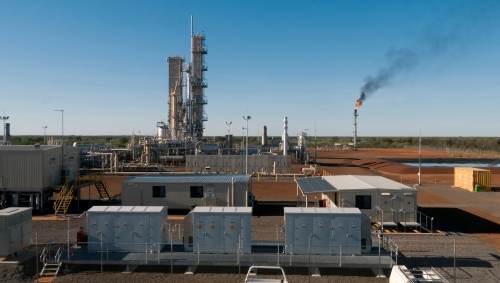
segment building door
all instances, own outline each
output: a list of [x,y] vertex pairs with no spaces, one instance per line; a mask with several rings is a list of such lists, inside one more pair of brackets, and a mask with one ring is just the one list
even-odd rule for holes
[[295,241],[293,248],[293,252],[299,254],[299,253],[306,254],[309,252],[309,239],[312,232],[313,231],[312,226],[312,217],[309,215],[297,214],[299,215],[295,215]]
[[330,253],[330,218],[331,218],[329,214],[319,214],[313,217],[312,227],[312,231],[313,235],[311,239],[311,253],[316,254],[326,254]]
[[116,216],[115,236],[116,250],[126,250],[130,249],[134,241],[134,237],[133,233],[134,229],[134,222],[126,215],[125,216],[118,214]]
[[194,239],[193,244],[194,244],[193,249],[194,252],[200,252],[204,251],[205,235],[205,219],[204,215],[196,215],[194,218],[194,222],[195,228],[193,232]]
[[[102,237],[103,249],[114,250],[116,249],[115,244],[114,246],[115,240],[115,229],[114,225],[115,219],[115,214],[107,213],[106,214],[102,214],[97,217],[97,231],[100,231],[102,233]],[[100,235],[96,235],[99,242],[100,240]],[[100,248],[100,243],[98,243],[98,251]]]
[[229,252],[233,253],[238,251],[239,236],[241,235],[241,230],[242,226],[241,221],[241,217],[238,215],[232,215],[230,216],[228,215],[223,217],[223,245],[223,252]]
[[340,254],[341,252],[345,252],[345,249],[348,244],[347,235],[348,231],[346,225],[344,217],[340,217],[336,214],[332,214],[331,223],[331,232],[330,243],[331,247],[330,249],[332,254]]
[[149,215],[145,214],[136,214],[131,218],[133,218],[134,224],[133,243],[132,247],[134,251],[146,251],[146,244],[149,243],[149,234],[150,230]]
[[351,254],[359,254],[361,251],[361,226],[360,219],[359,215],[351,215],[349,216],[348,217],[349,221],[348,234],[349,247],[346,252],[350,253]]
[[204,252],[222,252],[222,220],[220,214],[214,213],[209,214],[205,215],[204,224],[205,228],[204,243]]
[[378,214],[377,218],[376,219],[377,222],[396,222],[396,221],[393,217],[393,201],[390,193],[381,193],[380,196],[379,206],[383,209],[383,220],[382,217],[382,213]]

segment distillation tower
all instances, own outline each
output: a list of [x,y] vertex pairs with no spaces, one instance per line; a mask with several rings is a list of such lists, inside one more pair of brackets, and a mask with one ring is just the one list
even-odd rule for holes
[[193,32],[193,20],[191,17],[191,62],[185,65],[185,58],[178,56],[167,57],[168,67],[169,81],[168,91],[169,95],[168,102],[169,109],[168,114],[168,127],[159,122],[156,127],[166,129],[167,134],[164,138],[170,140],[177,140],[185,142],[195,142],[202,139],[204,128],[204,122],[208,120],[203,107],[208,103],[203,91],[207,86],[204,76],[204,72],[208,70],[205,64],[204,57],[207,53],[205,45],[205,35]]

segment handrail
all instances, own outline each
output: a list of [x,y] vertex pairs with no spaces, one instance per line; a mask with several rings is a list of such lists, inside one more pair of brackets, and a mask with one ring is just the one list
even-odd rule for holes
[[48,252],[48,250],[46,246],[42,251],[39,258],[41,263],[45,262]]
[[62,188],[61,189],[55,202],[54,201],[53,209],[56,211],[58,207],[64,198],[64,197],[66,193],[69,188],[68,186],[69,184],[69,178],[67,177],[65,177],[65,181]]
[[55,256],[54,257],[56,262],[59,263],[60,263],[60,258],[62,254],[62,251],[60,247],[59,247],[57,252]]

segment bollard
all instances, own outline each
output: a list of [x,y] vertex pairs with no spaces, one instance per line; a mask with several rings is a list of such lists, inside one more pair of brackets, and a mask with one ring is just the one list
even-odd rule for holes
[[260,173],[257,173],[258,181],[260,181]]

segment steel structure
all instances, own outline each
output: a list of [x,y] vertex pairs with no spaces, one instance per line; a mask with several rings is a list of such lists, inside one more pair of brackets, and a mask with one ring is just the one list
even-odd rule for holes
[[207,84],[204,78],[204,72],[208,70],[203,57],[208,53],[205,44],[205,35],[193,32],[193,20],[191,17],[191,62],[185,65],[185,58],[178,56],[167,57],[168,67],[169,94],[168,103],[169,107],[168,116],[168,125],[166,128],[162,125],[163,128],[168,129],[168,134],[161,139],[176,140],[194,143],[203,138],[204,125],[202,124],[208,120],[204,111],[204,106],[207,102],[204,92]]

